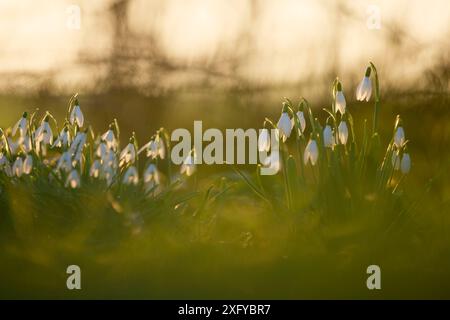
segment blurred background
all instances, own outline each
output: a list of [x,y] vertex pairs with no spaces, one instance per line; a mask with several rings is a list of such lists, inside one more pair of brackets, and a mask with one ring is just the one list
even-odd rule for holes
[[[450,12],[447,0],[413,1],[295,0],[99,0],[94,2],[85,0],[0,0],[0,127],[10,126],[25,110],[49,110],[61,119],[65,114],[68,98],[78,91],[83,111],[96,130],[102,131],[114,117],[118,118],[126,135],[135,129],[140,137],[148,137],[152,131],[162,126],[172,129],[179,127],[192,128],[192,120],[204,120],[204,127],[259,127],[265,116],[278,117],[281,99],[285,96],[295,101],[304,96],[318,109],[330,104],[330,86],[336,76],[340,77],[348,101],[356,106],[350,112],[361,112],[354,100],[355,87],[362,77],[369,60],[374,62],[379,70],[384,101],[397,101],[392,113],[401,112],[400,105],[411,109],[433,100],[433,112],[446,114],[448,99],[450,60]],[[366,112],[370,117],[371,107],[365,107]]]
[[286,85],[325,86],[337,75],[350,85],[361,76],[368,60],[373,60],[383,72],[383,82],[391,88],[403,90],[411,88],[429,91],[448,89],[450,12],[447,0],[414,1],[302,0],[99,0],[94,2],[85,0],[0,0],[0,39],[2,46],[0,53],[0,91],[71,93],[76,89],[82,92],[96,93],[118,88],[136,88],[144,94],[153,95],[187,87],[249,89]]

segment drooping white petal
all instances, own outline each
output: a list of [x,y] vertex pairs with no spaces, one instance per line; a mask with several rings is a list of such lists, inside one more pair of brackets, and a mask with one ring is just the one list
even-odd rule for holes
[[195,158],[196,157],[191,154],[189,154],[184,160],[180,170],[181,174],[186,174],[187,176],[191,176],[195,171],[196,169]]
[[119,158],[120,160],[120,166],[123,166],[124,164],[133,163],[135,162],[136,156],[136,152],[134,144],[130,143],[122,150],[122,151]]
[[337,91],[336,93],[335,102],[336,108],[336,112],[338,111],[342,114],[344,114],[346,110],[346,102],[345,97],[342,91]]
[[27,120],[25,117],[21,117],[18,121],[14,126],[12,130],[12,136],[15,136],[17,132],[18,130],[19,132],[20,137],[24,137],[27,131]]
[[58,170],[62,170],[66,172],[70,172],[72,169],[72,162],[71,153],[69,152],[64,152],[60,157],[57,163],[56,169]]
[[314,166],[316,163],[317,162],[319,153],[317,144],[315,140],[314,139],[310,139],[305,149],[304,154],[304,162],[306,165],[309,161]]
[[402,157],[401,164],[401,171],[404,175],[405,174],[409,173],[411,166],[411,161],[410,156],[408,153],[404,153]]
[[139,178],[138,173],[136,167],[132,166],[130,166],[125,173],[123,179],[123,183],[127,185],[137,185],[139,182]]
[[150,164],[144,173],[144,183],[147,184],[151,184],[150,188],[151,187],[161,184],[160,183],[159,172],[154,164]]
[[260,134],[258,138],[258,150],[261,152],[268,152],[270,149],[270,139],[269,130],[265,128],[260,130]]
[[75,169],[71,171],[67,178],[65,185],[65,187],[69,187],[73,189],[80,187],[81,184],[80,177],[77,170],[76,171]]
[[347,121],[341,121],[338,127],[338,135],[340,143],[345,145],[347,143],[348,137],[348,128],[346,122]]
[[21,157],[18,157],[13,164],[12,169],[14,175],[18,177],[21,177],[23,172],[23,161]]
[[101,165],[100,161],[98,159],[96,160],[95,160],[91,166],[90,171],[89,173],[91,177],[96,178],[98,178],[100,175],[100,170],[102,166]]
[[108,131],[103,134],[101,138],[106,144],[109,149],[111,149],[115,150],[117,146],[117,142],[113,131],[114,130],[110,129]]
[[29,175],[31,173],[33,165],[33,159],[31,155],[27,155],[23,163],[23,173],[27,175]]
[[330,125],[326,125],[326,126],[323,132],[324,146],[329,148],[333,148],[334,146],[334,138],[332,129]]
[[401,148],[405,142],[405,135],[403,127],[399,126],[396,131],[394,137],[394,144],[398,147],[396,148]]
[[70,122],[73,126],[75,123],[80,127],[82,127],[84,123],[84,116],[79,105],[75,105],[70,115]]
[[288,114],[289,113],[283,112],[278,122],[277,127],[279,130],[280,136],[282,139],[284,143],[288,137],[289,138],[290,135],[292,130],[292,124]]

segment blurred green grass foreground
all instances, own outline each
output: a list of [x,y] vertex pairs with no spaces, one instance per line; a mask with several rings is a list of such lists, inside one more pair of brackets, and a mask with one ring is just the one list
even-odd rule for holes
[[[383,150],[388,145],[396,115],[401,113],[412,160],[411,170],[398,189],[385,191],[381,197],[370,194],[372,178],[346,181],[349,190],[339,190],[339,185],[325,184],[325,188],[309,188],[307,183],[299,186],[291,196],[294,206],[283,205],[283,200],[268,203],[259,197],[237,173],[242,174],[256,184],[255,167],[243,166],[236,171],[229,166],[199,166],[195,175],[159,196],[148,197],[133,186],[119,190],[96,183],[85,183],[77,189],[59,187],[45,179],[26,178],[19,184],[3,178],[0,183],[0,298],[75,298],[212,299],[216,298],[289,299],[318,298],[450,298],[450,189],[449,178],[450,106],[447,94],[431,95],[416,92],[405,95],[387,95],[382,99],[379,117],[379,136]],[[278,121],[281,96],[296,96],[295,92],[276,91],[268,94],[242,92],[195,94],[185,92],[153,98],[125,92],[80,98],[82,110],[97,134],[103,133],[114,117],[121,124],[122,148],[133,130],[139,141],[145,142],[161,125],[169,131],[178,127],[192,128],[193,120],[203,120],[205,125],[221,128],[260,128],[266,116]],[[0,127],[6,128],[19,119],[24,111],[33,112],[35,107],[51,111],[61,124],[66,113],[67,97],[52,96],[22,97],[2,95],[0,99]],[[353,116],[355,136],[362,136],[364,118],[371,124],[373,103],[354,102],[349,92],[347,106]],[[280,174],[260,182],[274,199],[283,199],[284,182]],[[81,268],[81,290],[68,290],[66,268],[73,263]],[[367,267],[373,264],[381,267],[381,290],[367,290]],[[327,115],[319,111],[330,103],[319,99],[310,103],[323,125]]]

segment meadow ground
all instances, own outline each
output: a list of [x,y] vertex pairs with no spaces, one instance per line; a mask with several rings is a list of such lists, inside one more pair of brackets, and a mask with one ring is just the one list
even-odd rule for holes
[[[375,175],[367,174],[364,179],[353,180],[349,174],[343,184],[317,183],[310,174],[292,191],[290,205],[286,203],[283,176],[264,177],[259,186],[254,166],[244,166],[237,169],[229,166],[200,166],[194,176],[157,197],[146,197],[137,186],[111,190],[94,181],[84,180],[81,188],[73,189],[59,187],[43,178],[26,177],[16,184],[2,176],[0,184],[0,298],[221,298],[288,299],[313,298],[450,298],[450,202],[449,165],[450,119],[448,95],[411,94],[383,96],[380,110],[379,133],[382,149],[389,144],[396,115],[401,113],[412,160],[411,170],[395,191],[390,185],[379,193],[372,192]],[[212,127],[260,127],[266,116],[278,121],[282,101],[277,95],[261,102],[254,96],[216,94],[213,98],[178,98],[80,97],[81,106],[86,118],[91,119],[96,133],[103,133],[113,117],[117,117],[125,137],[134,129],[140,142],[148,139],[152,129],[185,127],[190,129],[194,119],[201,119]],[[35,98],[2,96],[0,100],[0,125],[3,129],[13,124],[30,105],[51,110],[60,123],[63,119],[68,97]],[[361,139],[364,118],[372,120],[373,104],[348,100],[348,107],[354,119],[355,136]],[[66,266],[78,264],[82,271],[82,291],[66,290]],[[372,264],[380,265],[382,274],[382,290],[369,291],[366,286],[366,267]],[[261,187],[269,201],[263,200],[239,174],[244,174],[251,183]],[[325,103],[312,103],[312,108],[323,125],[326,115],[321,110]],[[106,109],[118,101],[126,107]],[[290,139],[289,148],[295,151],[295,139]],[[368,169],[377,167],[369,162]],[[297,159],[297,174],[301,170]],[[128,139],[123,138],[121,149]]]

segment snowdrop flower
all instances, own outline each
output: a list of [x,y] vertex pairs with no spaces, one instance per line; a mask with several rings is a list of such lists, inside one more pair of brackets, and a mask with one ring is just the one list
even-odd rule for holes
[[29,175],[31,173],[33,165],[33,158],[32,156],[28,154],[23,162],[23,173],[27,175]]
[[134,163],[136,158],[136,152],[134,144],[132,141],[133,141],[131,137],[130,142],[125,148],[124,148],[120,154],[119,158],[121,167],[126,164],[130,163]]
[[78,132],[73,141],[70,147],[69,151],[71,155],[73,155],[75,161],[77,162],[81,162],[83,150],[85,145],[86,139],[86,133],[81,131],[79,132]]
[[78,101],[79,100],[75,100],[75,105],[73,108],[69,119],[71,124],[74,125],[75,123],[79,126],[77,127],[83,127],[84,121],[84,117],[82,112],[79,106]]
[[190,176],[195,172],[196,168],[195,160],[196,156],[195,150],[192,150],[189,154],[184,160],[180,170],[181,174],[185,174],[188,176]]
[[59,135],[55,141],[53,145],[53,147],[65,147],[69,146],[70,142],[70,134],[67,127],[64,127],[61,131]]
[[139,153],[146,149],[146,153],[147,157],[151,157],[153,159],[157,159],[155,158],[159,157],[164,160],[165,156],[165,147],[163,142],[157,134],[156,138],[145,145],[139,150]]
[[[306,122],[303,111],[298,111],[295,116],[296,116],[299,122],[300,127],[299,128],[298,133],[299,135],[303,134],[306,128]],[[295,121],[293,117],[292,119],[292,126],[296,125],[295,124]]]
[[338,82],[336,88],[335,102],[336,112],[339,111],[341,114],[342,115],[345,113],[346,109],[346,102],[345,97],[342,91],[342,86],[340,82]]
[[402,126],[398,126],[395,132],[394,139],[394,144],[398,147],[396,148],[401,148],[405,142],[405,135],[404,130]]
[[304,154],[304,163],[306,164],[310,161],[313,166],[317,163],[319,152],[317,144],[315,140],[311,138],[310,139],[305,149]]
[[264,167],[269,168],[273,170],[274,174],[278,172],[281,168],[281,164],[279,152],[271,152],[271,153],[269,156],[264,159],[263,163],[262,163]]
[[324,146],[329,148],[333,148],[334,146],[334,137],[332,129],[330,125],[328,124],[327,124],[323,132]]
[[80,187],[81,184],[80,177],[77,170],[76,171],[75,169],[71,171],[67,178],[65,185],[65,187],[69,187],[73,189]]
[[19,132],[20,137],[24,137],[27,131],[27,116],[28,116],[27,112],[24,112],[23,115],[14,126],[12,130],[12,135],[15,136],[17,132],[18,130]]
[[159,173],[155,165],[154,164],[150,164],[144,173],[144,182],[146,185],[148,190],[149,190],[160,184],[160,180]]
[[43,120],[39,128],[36,130],[35,135],[35,140],[39,143],[43,142],[44,144],[45,145],[52,144],[53,140],[53,135],[52,130],[48,122],[50,116],[46,116]]
[[19,150],[19,146],[20,147],[19,143],[14,142],[12,138],[8,137],[7,136],[8,145],[12,155],[16,155]]
[[103,161],[107,157],[109,152],[109,148],[108,148],[107,144],[102,142],[102,144],[101,142],[97,148],[96,153],[96,155]]
[[102,159],[103,164],[103,168],[105,171],[108,167],[109,168],[113,169],[117,167],[117,159],[116,155],[113,151],[109,151],[106,155],[104,159]]
[[32,144],[31,139],[29,135],[25,135],[24,137],[19,138],[18,144],[19,142],[19,144],[22,148],[25,153],[30,153],[32,150]]
[[261,152],[267,152],[270,150],[270,146],[271,144],[269,130],[265,128],[264,128],[260,130],[260,133],[258,139],[258,150]]
[[365,101],[363,100],[369,101],[372,91],[372,86],[370,78],[371,68],[367,66],[366,72],[364,77],[360,83],[357,87],[356,93],[356,97],[358,101]]
[[292,127],[291,119],[290,119],[288,114],[287,111],[283,111],[277,125],[278,130],[279,130],[280,136],[282,139],[284,143],[288,137],[291,135]]
[[90,176],[94,178],[98,178],[100,175],[100,170],[102,166],[101,165],[100,160],[95,160],[91,166],[90,171]]
[[62,170],[66,172],[67,173],[71,171],[73,167],[72,162],[71,152],[64,152],[60,157],[58,160],[56,168],[58,171]]
[[342,120],[339,125],[338,128],[338,135],[340,143],[344,145],[347,143],[348,137],[348,128],[345,120]]
[[136,167],[132,166],[130,166],[125,173],[123,179],[123,183],[127,185],[137,185],[139,181],[139,178],[138,173]]
[[106,143],[106,146],[110,149],[111,149],[115,150],[117,146],[117,141],[115,137],[114,131],[111,128],[101,136],[101,140]]
[[21,176],[23,172],[23,160],[19,155],[19,158],[18,156],[13,164],[12,169],[14,175],[18,177],[22,177]]
[[106,181],[107,185],[110,186],[114,180],[115,175],[116,177],[116,173],[115,171],[111,166],[107,167],[103,166],[103,169],[102,176]]
[[404,153],[402,157],[402,158],[400,166],[401,172],[404,174],[408,174],[410,170],[411,166],[411,161],[409,153]]

